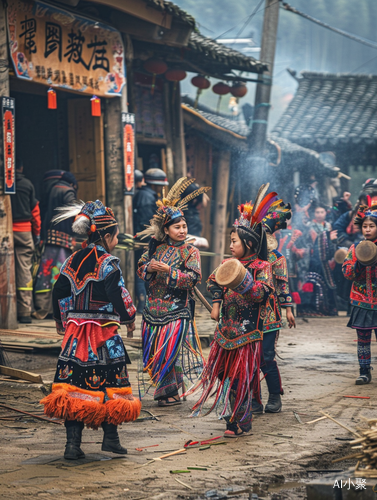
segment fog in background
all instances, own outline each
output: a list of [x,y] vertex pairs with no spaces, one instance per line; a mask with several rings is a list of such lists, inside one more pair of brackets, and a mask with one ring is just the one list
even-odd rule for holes
[[[269,128],[271,130],[293,97],[298,83],[286,71],[287,66],[297,72],[297,77],[302,70],[337,73],[364,74],[377,74],[377,49],[370,48],[325,29],[295,14],[280,9],[277,47],[275,65]],[[261,0],[240,0],[233,2],[226,0],[175,0],[175,3],[195,17],[200,32],[205,36],[216,38],[252,37],[256,47],[260,46],[264,7],[264,0],[255,16],[247,22],[250,15]],[[354,3],[347,0],[290,0],[290,5],[330,25],[367,39],[377,41],[377,34],[374,22],[377,18],[377,0],[360,0]],[[199,101],[216,109],[218,98],[210,89],[202,93]],[[182,92],[195,98],[196,90],[189,82],[194,74],[190,74],[182,83]],[[249,93],[240,101],[240,106],[247,102],[254,104],[255,83],[249,83]],[[223,96],[221,106],[221,112],[228,112],[229,96]],[[238,50],[245,50],[248,55],[252,54],[245,45],[231,45]],[[258,51],[254,57],[260,57]],[[229,28],[234,28],[223,35]],[[253,73],[248,75],[253,79]]]

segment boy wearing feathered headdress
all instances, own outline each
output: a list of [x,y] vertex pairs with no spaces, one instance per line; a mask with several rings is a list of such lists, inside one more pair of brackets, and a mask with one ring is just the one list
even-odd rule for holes
[[[271,205],[266,216],[263,220],[262,223],[267,235],[268,260],[272,267],[272,272],[275,291],[270,294],[266,304],[263,331],[263,360],[261,364],[261,368],[266,380],[269,393],[269,398],[265,408],[265,413],[276,413],[280,412],[282,407],[281,398],[283,391],[280,374],[275,357],[276,353],[275,351],[280,329],[283,323],[282,308],[286,309],[286,316],[290,328],[296,325],[292,310],[293,300],[290,294],[288,278],[288,271],[286,259],[278,250],[278,243],[274,233],[279,230],[287,227],[286,221],[291,218],[291,207],[289,204],[285,205],[282,200],[278,200]],[[259,403],[253,398],[253,413],[263,413],[263,404]]]

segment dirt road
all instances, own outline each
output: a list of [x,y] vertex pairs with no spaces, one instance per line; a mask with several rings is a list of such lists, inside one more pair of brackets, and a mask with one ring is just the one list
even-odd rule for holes
[[[196,397],[191,397],[179,407],[158,408],[153,401],[144,400],[143,408],[152,412],[159,420],[146,420],[124,425],[120,429],[121,443],[128,448],[128,455],[120,458],[100,450],[102,431],[84,430],[82,447],[88,458],[71,463],[62,459],[66,435],[64,426],[44,422],[23,416],[0,420],[1,437],[0,497],[8,499],[32,498],[87,499],[112,499],[221,498],[238,490],[251,489],[236,498],[305,498],[305,487],[295,482],[319,475],[307,471],[315,469],[346,469],[343,463],[331,465],[331,460],[350,451],[347,442],[336,438],[348,438],[351,434],[328,419],[312,424],[304,423],[322,417],[320,410],[326,411],[346,425],[355,428],[361,420],[360,415],[370,418],[376,415],[376,380],[366,387],[354,385],[357,371],[355,332],[346,328],[347,317],[337,318],[298,320],[297,330],[282,330],[279,342],[280,365],[285,394],[283,398],[283,411],[277,415],[265,414],[254,419],[252,435],[234,440],[219,440],[225,443],[202,450],[195,448],[186,453],[159,461],[150,460],[171,451],[182,449],[187,440],[202,440],[223,435],[224,425],[214,414],[198,419],[190,419],[190,406]],[[34,412],[42,410],[37,403],[43,395],[40,386],[0,381],[0,403]],[[46,382],[51,381],[54,371],[55,360],[48,356],[9,354],[14,367],[27,369],[27,364],[41,374]],[[212,331],[213,325],[204,316],[199,319],[199,330]],[[136,361],[130,368],[131,381],[136,393]],[[172,474],[171,470],[188,470],[187,467],[199,467],[207,470],[192,470],[188,473]],[[12,417],[13,412],[2,409],[0,418]],[[347,399],[346,395],[369,396],[371,399]],[[372,347],[372,360],[377,355],[374,341]],[[263,382],[263,396],[267,399],[265,383]],[[149,446],[142,451],[135,450]]]

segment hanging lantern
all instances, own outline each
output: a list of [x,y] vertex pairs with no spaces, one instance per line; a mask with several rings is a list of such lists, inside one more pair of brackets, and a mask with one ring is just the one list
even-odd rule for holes
[[55,90],[54,90],[51,88],[50,87],[47,93],[48,99],[48,109],[57,109],[57,98]]
[[201,75],[197,75],[191,79],[191,83],[200,90],[203,90],[208,89],[211,85],[210,80]]
[[163,61],[158,59],[150,59],[146,61],[145,61],[143,66],[146,71],[153,74],[153,77],[151,89],[151,94],[154,94],[156,75],[160,75],[165,73],[166,72],[168,68],[167,64]]
[[194,105],[194,109],[196,109],[198,104],[199,98],[203,90],[208,89],[211,85],[210,80],[201,75],[197,75],[191,79],[191,83],[196,87],[197,87],[197,91]]
[[228,94],[230,91],[230,87],[226,84],[222,82],[219,82],[212,87],[212,91],[220,96],[222,96]]
[[247,94],[248,90],[245,83],[243,82],[235,82],[231,88],[230,87],[230,92],[233,96],[237,98],[241,98],[245,96]]
[[101,116],[101,103],[100,98],[96,97],[98,96],[93,96],[91,99],[91,108],[92,116],[99,117]]
[[222,96],[228,94],[230,91],[230,87],[226,84],[223,82],[219,82],[212,87],[212,91],[219,96],[217,108],[217,113],[219,113],[220,109],[221,100]]
[[172,102],[174,102],[175,95],[177,86],[177,83],[185,79],[187,75],[187,74],[184,70],[174,69],[168,69],[164,75],[166,79],[167,80],[173,82],[174,82],[174,84],[172,96]]
[[167,70],[164,76],[168,81],[179,82],[185,79],[187,75],[186,71],[177,69],[170,69],[168,70]]

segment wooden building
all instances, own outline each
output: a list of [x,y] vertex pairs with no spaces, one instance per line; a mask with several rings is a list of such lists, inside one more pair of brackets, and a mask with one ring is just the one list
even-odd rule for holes
[[319,152],[333,152],[336,158],[336,163],[340,170],[352,179],[351,183],[344,176],[342,179],[343,189],[353,192],[355,202],[362,184],[368,177],[377,177],[377,76],[362,74],[335,74],[304,71],[297,79],[298,87],[294,97],[274,128],[272,133],[277,137],[282,138],[304,147],[314,149]]
[[[138,166],[145,170],[155,161],[166,170],[170,182],[187,173],[187,166],[179,81],[172,81],[146,70],[146,61],[164,61],[168,69],[196,72],[230,81],[248,79],[247,73],[262,73],[266,66],[199,34],[195,29],[195,20],[172,3],[164,0],[63,0],[52,2],[33,0],[9,0],[6,9],[0,5],[0,45],[2,68],[0,75],[1,98],[13,98],[15,106],[15,157],[23,159],[25,175],[36,185],[37,197],[42,195],[41,180],[46,171],[54,169],[68,170],[74,173],[79,183],[78,198],[85,200],[99,198],[114,209],[121,231],[132,233],[132,197],[127,192],[134,182],[126,167],[125,129],[135,123],[136,131],[133,141]],[[13,250],[9,196],[3,192],[4,180],[0,178],[0,211],[1,219],[0,263],[10,272],[0,274],[0,327],[16,327]],[[134,274],[132,254],[121,255],[129,289],[132,294]],[[101,113],[91,101],[94,95],[100,99]],[[0,154],[0,177],[4,171],[4,155]],[[53,91],[48,102],[49,87]]]

